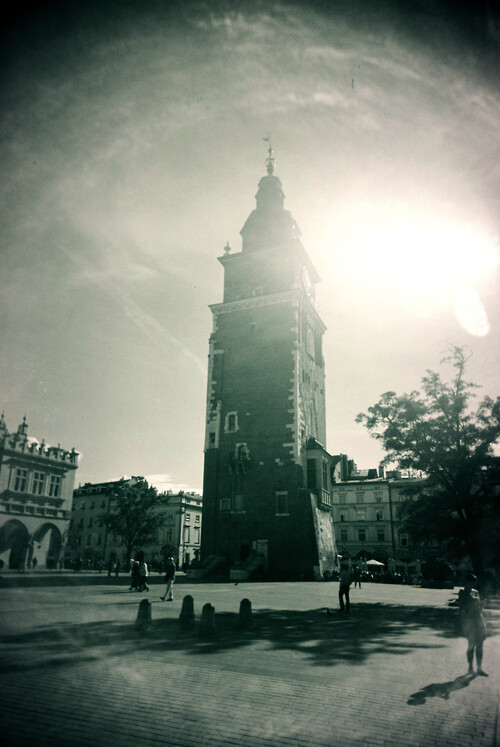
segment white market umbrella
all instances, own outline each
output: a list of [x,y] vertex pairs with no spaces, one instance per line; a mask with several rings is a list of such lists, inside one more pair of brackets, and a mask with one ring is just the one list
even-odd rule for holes
[[372,559],[365,562],[369,566],[384,566],[385,564],[381,562],[374,560],[376,559]]

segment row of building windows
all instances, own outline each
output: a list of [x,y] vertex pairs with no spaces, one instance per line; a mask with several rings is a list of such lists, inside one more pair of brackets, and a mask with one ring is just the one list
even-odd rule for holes
[[[224,498],[220,499],[220,511],[240,511],[244,510],[243,496],[240,494],[236,494],[231,498]],[[275,494],[275,515],[289,515],[288,495],[288,491],[277,491]]]
[[[369,540],[370,541],[384,542],[390,538],[386,536],[386,530],[382,527],[376,529],[376,533],[369,532],[367,529],[340,529],[340,542],[343,544],[350,542],[359,542],[363,543]],[[409,544],[409,539],[407,534],[403,533],[399,533],[399,545],[406,548]]]
[[[96,502],[92,501],[90,505],[88,505],[85,503],[81,503],[80,506],[80,510],[84,511],[85,510],[94,510],[96,507]],[[100,503],[100,508],[106,508],[106,500],[107,499],[103,498]],[[76,506],[74,502],[72,510],[75,510]]]
[[[92,527],[94,522],[94,518],[97,518],[99,521],[99,516],[95,517],[90,517],[88,520],[88,528]],[[190,520],[191,518],[190,514],[186,514],[184,518],[185,524],[190,524]],[[82,529],[84,525],[84,520],[85,519],[81,518],[78,523],[77,528]],[[195,516],[195,524],[200,524],[200,516],[199,514]],[[72,528],[74,523],[74,519],[71,519],[70,524],[70,528]],[[199,531],[199,527],[194,527],[194,529]]]
[[[184,543],[193,543],[195,546],[200,544],[200,527],[184,527]],[[172,535],[172,529],[168,529],[167,531],[162,533],[162,542],[171,542],[173,538]],[[96,547],[102,545],[102,534],[98,534],[95,540]],[[92,538],[96,535],[88,534],[85,543],[88,546],[92,544]],[[77,535],[75,538],[75,542],[77,545],[81,544],[81,536]],[[153,544],[160,542],[160,537],[155,537]],[[119,538],[117,537],[113,537],[113,542],[118,542]],[[81,529],[80,525],[78,528]]]
[[[365,502],[366,496],[362,493],[351,493],[347,501],[348,495],[344,494],[339,494],[338,499],[338,503],[342,505],[349,503],[361,503]],[[378,494],[372,498],[368,495],[368,501],[373,500],[377,503],[382,503],[382,496]]]
[[29,493],[40,496],[47,495],[50,497],[56,498],[60,496],[62,479],[60,475],[48,474],[44,472],[35,470],[31,472],[26,468],[17,467],[15,471],[13,488],[14,492]]
[[[169,512],[165,514],[165,516],[167,521],[175,521],[179,513]],[[187,510],[184,515],[184,523],[190,523],[191,519],[192,513]],[[195,523],[200,523],[201,514],[195,514]]]
[[[90,517],[88,521],[88,528],[92,528],[94,522],[94,518],[96,518],[99,520],[100,517]],[[83,529],[84,525],[84,520],[85,519],[81,518],[76,526],[77,529]],[[74,521],[72,518],[70,521],[70,529],[72,529],[74,525]]]
[[55,517],[67,519],[67,512],[64,510],[59,510],[37,506],[37,507],[22,504],[8,503],[2,503],[2,507],[6,513],[11,513],[10,512],[30,515],[34,515]]
[[[384,502],[389,502],[388,494],[382,495],[377,493],[374,495],[369,492],[367,493],[358,491],[346,493],[339,492],[339,487],[334,490],[338,494],[338,503],[342,505],[348,503],[368,503],[372,502],[379,503],[383,502],[383,498],[385,498]],[[403,494],[395,494],[392,498],[392,502],[401,501],[407,501],[407,496]],[[334,498],[334,503],[337,502]]]
[[[94,543],[92,541],[94,537],[95,537],[95,546],[102,546],[103,536],[100,532],[96,537],[93,534],[88,534],[84,543],[86,546],[90,546]],[[75,535],[73,543],[75,547],[82,544],[82,535]],[[121,537],[114,535],[110,535],[110,540],[112,544],[116,544],[121,541]],[[77,529],[81,529],[80,525]]]
[[[351,531],[351,532],[347,529],[340,529],[340,542],[344,544],[350,541],[365,542],[367,541],[367,529],[357,529],[357,535]],[[386,533],[384,528],[378,528],[376,534],[376,542],[386,542]],[[405,546],[407,543],[407,537],[404,543],[403,540],[403,535],[400,535],[401,540],[400,542],[401,546]]]
[[369,520],[384,521],[384,512],[381,510],[377,510],[374,515],[372,511],[367,512],[366,510],[362,509],[349,509],[348,511],[344,511],[339,514],[340,522],[353,521],[362,521]]

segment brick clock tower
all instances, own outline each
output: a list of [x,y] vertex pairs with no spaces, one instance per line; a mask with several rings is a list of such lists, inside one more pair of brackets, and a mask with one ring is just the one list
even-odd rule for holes
[[335,546],[331,509],[331,456],[326,452],[325,381],[322,339],[325,328],[315,305],[315,285],[320,279],[300,240],[300,232],[289,211],[284,209],[284,196],[279,178],[274,173],[276,163],[270,146],[266,174],[259,182],[255,208],[242,228],[242,251],[233,254],[228,244],[219,260],[224,268],[224,302],[212,305],[213,323],[209,352],[203,500],[202,560],[208,569],[220,564],[230,569],[233,579],[264,575],[271,578],[312,579],[335,565]]

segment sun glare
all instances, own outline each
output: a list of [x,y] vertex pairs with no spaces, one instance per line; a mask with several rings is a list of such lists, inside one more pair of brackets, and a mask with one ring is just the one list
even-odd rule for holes
[[[487,316],[477,290],[492,279],[499,264],[498,243],[481,227],[470,222],[448,219],[439,215],[411,210],[407,207],[368,206],[357,204],[337,215],[328,230],[330,246],[334,235],[337,259],[342,255],[358,284],[376,286],[378,292],[387,290],[388,297],[393,303],[402,298],[426,306],[427,314],[445,305],[453,305],[458,320],[470,334],[484,336],[489,329]],[[325,248],[328,240],[325,232]]]

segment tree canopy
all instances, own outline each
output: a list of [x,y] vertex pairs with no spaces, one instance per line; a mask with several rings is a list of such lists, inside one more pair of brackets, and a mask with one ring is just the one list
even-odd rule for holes
[[158,529],[162,527],[166,518],[164,514],[158,512],[158,507],[166,504],[166,499],[163,494],[159,494],[154,486],[149,486],[144,477],[134,477],[129,480],[122,479],[112,488],[111,495],[114,500],[109,512],[101,517],[101,523],[113,534],[120,537],[127,550],[127,559],[131,558],[132,550],[155,542]]
[[451,380],[445,381],[439,373],[428,370],[422,381],[421,391],[415,390],[408,394],[384,393],[376,404],[357,416],[357,422],[363,423],[373,437],[381,442],[386,454],[385,463],[397,464],[400,468],[421,471],[427,478],[424,485],[413,489],[413,498],[402,505],[401,518],[415,541],[437,539],[455,557],[468,554],[478,570],[491,560],[497,549],[500,526],[499,498],[495,490],[494,475],[498,473],[498,461],[493,448],[500,436],[500,398],[485,397],[476,401],[478,385],[466,380],[465,373],[469,357],[463,347],[451,346],[449,355],[440,362],[452,368]]

